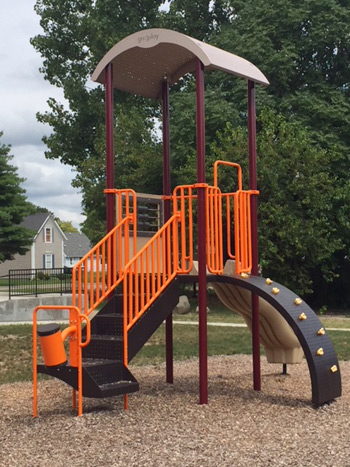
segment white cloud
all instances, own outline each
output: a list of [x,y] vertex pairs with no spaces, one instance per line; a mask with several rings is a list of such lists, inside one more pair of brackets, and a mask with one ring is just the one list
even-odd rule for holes
[[0,131],[5,132],[0,143],[12,145],[11,153],[14,157],[12,164],[19,166],[19,176],[27,178],[23,185],[26,190],[29,201],[47,208],[52,211],[63,220],[71,220],[77,228],[83,220],[81,213],[81,195],[70,185],[74,175],[70,167],[65,166],[56,160],[47,160],[44,155],[45,147],[42,142],[42,137],[50,132],[50,128],[37,122],[36,113],[48,110],[46,101],[50,97],[55,97],[59,102],[64,102],[62,90],[55,88],[48,83],[39,72],[42,62],[40,55],[34,50],[29,41],[32,36],[42,33],[39,23],[39,19],[34,11],[35,0],[18,0],[6,2],[1,11],[0,20]]

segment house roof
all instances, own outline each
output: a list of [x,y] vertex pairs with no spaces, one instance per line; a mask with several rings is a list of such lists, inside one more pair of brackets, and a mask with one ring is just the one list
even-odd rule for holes
[[36,232],[37,234],[42,227],[46,222],[50,215],[50,213],[46,212],[44,213],[38,213],[30,215],[23,219],[23,220],[20,225],[28,229]]
[[149,29],[137,32],[124,38],[111,48],[98,64],[92,75],[92,80],[105,84],[105,68],[109,63],[113,63],[115,72],[113,86],[118,89],[134,94],[157,99],[161,98],[162,82],[167,81],[171,84],[175,83],[178,79],[187,73],[194,72],[198,57],[204,65],[205,69],[212,70],[217,69],[265,85],[269,84],[268,80],[256,66],[243,58],[178,32],[166,29]]
[[38,213],[30,215],[23,219],[22,223],[20,225],[32,231],[36,232],[34,239],[38,236],[40,232],[49,219],[50,217],[54,223],[64,239],[67,238],[63,232],[56,221],[55,221],[53,213],[49,212],[45,212],[43,213]]
[[91,242],[84,233],[76,232],[66,232],[66,240],[64,243],[64,252],[67,258],[68,257],[82,258],[87,253],[88,253],[91,248]]

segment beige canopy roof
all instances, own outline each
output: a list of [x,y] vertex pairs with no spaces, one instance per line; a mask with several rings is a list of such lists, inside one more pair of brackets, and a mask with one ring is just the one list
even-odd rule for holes
[[127,92],[157,99],[161,97],[161,84],[165,80],[172,84],[185,74],[195,71],[196,58],[199,58],[204,65],[205,69],[212,70],[216,69],[245,78],[264,85],[269,85],[268,81],[262,72],[250,62],[240,57],[175,31],[164,29],[149,29],[140,31],[128,36],[116,44],[103,58],[99,63],[93,73],[91,80],[104,84],[105,77],[104,72],[105,66],[112,62],[114,67],[114,87]]

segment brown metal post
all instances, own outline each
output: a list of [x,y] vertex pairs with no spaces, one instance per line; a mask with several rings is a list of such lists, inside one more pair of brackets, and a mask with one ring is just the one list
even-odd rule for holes
[[[114,189],[114,114],[113,89],[113,66],[110,62],[105,69],[105,113],[106,135],[106,189]],[[114,228],[114,194],[108,193],[110,194],[106,194],[106,209],[107,233]]]
[[[208,404],[208,381],[207,358],[207,317],[206,312],[207,306],[206,283],[206,208],[205,201],[206,187],[198,187],[198,290],[199,316],[199,364],[200,404]],[[198,58],[196,61],[196,109],[197,107],[196,122],[197,150],[197,181],[200,185],[205,183],[205,119],[204,96],[204,65]]]
[[[256,143],[256,119],[255,96],[255,83],[249,79],[248,84],[248,123],[249,145],[249,188],[252,190],[257,190],[257,166]],[[252,334],[253,356],[253,386],[255,390],[260,391],[261,389],[260,351],[260,336],[259,313],[259,299],[257,295],[252,294]],[[252,248],[252,275],[258,275],[258,247],[257,200],[257,196],[251,196],[251,226]]]
[[[163,195],[167,197],[171,195],[170,161],[170,143],[169,120],[169,85],[167,81],[162,82],[162,123],[163,145]],[[169,383],[173,383],[173,319],[171,313],[166,320],[166,381]],[[170,199],[164,199],[164,224],[171,216],[171,206]]]

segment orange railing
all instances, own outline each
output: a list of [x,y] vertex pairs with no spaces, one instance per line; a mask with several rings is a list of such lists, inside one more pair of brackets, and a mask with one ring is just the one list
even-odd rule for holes
[[[76,367],[77,369],[78,411],[78,415],[82,416],[82,348],[88,345],[90,341],[90,321],[86,316],[81,314],[78,308],[74,306],[55,306],[43,305],[35,308],[33,314],[33,417],[37,417],[37,333],[37,315],[39,310],[69,310],[69,327],[65,329],[67,337],[69,334],[69,358],[71,366]],[[82,323],[84,320],[86,324],[86,334],[85,341],[82,341]],[[73,411],[76,407],[76,392],[73,388]]]
[[[117,210],[116,216],[117,224],[102,240],[73,267],[72,276],[72,299],[73,305],[77,306],[85,315],[89,315],[92,311],[96,309],[123,280],[123,272],[125,264],[129,262],[130,256],[130,249],[132,249],[131,257],[135,256],[137,235],[136,222],[136,193],[132,190],[127,189],[123,190],[108,190],[115,193]],[[130,247],[130,234],[132,234],[132,244]],[[132,232],[129,231],[132,225]]]
[[[236,273],[250,272],[252,255],[250,213],[250,197],[259,193],[256,191],[243,191],[242,186],[242,173],[240,165],[217,160],[214,167],[214,186],[203,184],[178,186],[173,193],[173,215],[137,253],[137,228],[136,193],[132,190],[107,190],[116,195],[116,226],[86,255],[74,266],[72,274],[72,313],[77,315],[75,321],[77,325],[77,342],[70,344],[70,353],[79,355],[76,363],[81,387],[81,347],[87,345],[88,340],[82,343],[81,336],[81,320],[86,320],[89,326],[88,317],[114,290],[120,283],[123,287],[124,339],[124,364],[128,366],[128,332],[175,277],[178,273],[185,274],[192,270],[194,253],[193,240],[193,215],[196,208],[196,188],[206,188],[207,269],[214,274],[223,274],[222,210],[226,202],[227,236],[227,248],[228,256],[236,260]],[[220,165],[235,167],[238,173],[238,191],[223,194],[218,187],[218,169]],[[234,225],[234,253],[231,240],[231,228],[232,220]],[[81,395],[79,391],[79,405],[81,402]],[[127,395],[124,401],[127,407]]]
[[[226,208],[226,224],[227,246],[227,256],[235,261],[235,270],[236,274],[251,272],[252,262],[251,224],[251,196],[260,194],[258,190],[243,190],[242,183],[242,170],[239,164],[225,161],[217,160],[214,165],[214,186],[218,187],[218,170],[219,166],[225,166],[232,167],[237,169],[237,178],[238,190],[234,192],[221,194]],[[234,249],[232,245],[232,236],[231,227],[233,223],[234,229]]]
[[195,185],[182,185],[175,188],[173,192],[173,209],[174,215],[179,215],[179,240],[178,244],[179,256],[179,267],[178,272],[182,274],[188,273],[192,270],[193,262],[193,205],[198,196],[194,194],[195,189]]
[[124,307],[124,365],[128,365],[128,332],[132,327],[175,277],[178,273],[187,273],[191,271],[193,263],[193,200],[197,197],[192,193],[195,187],[191,185],[177,187],[174,191],[173,198],[174,214],[162,227],[140,250],[126,265],[124,271],[123,293]]
[[209,186],[207,187],[206,206],[206,223],[207,225],[206,229],[207,233],[207,267],[209,271],[214,274],[223,274],[223,263],[222,220],[222,194],[219,188]]

